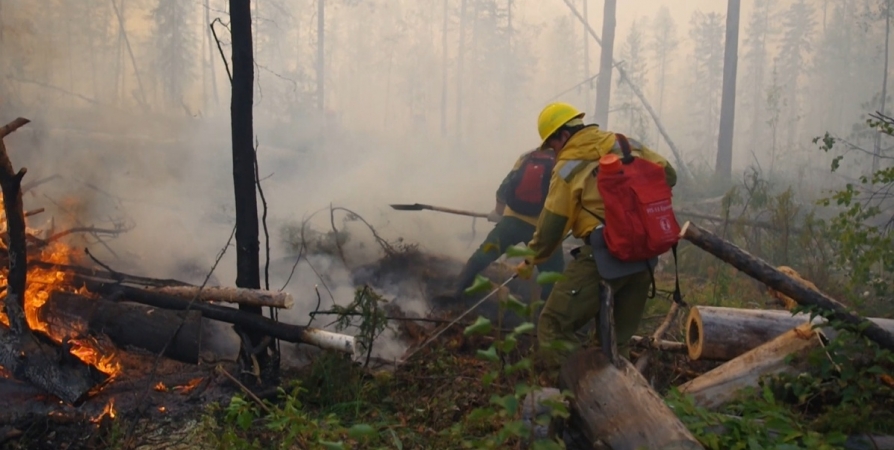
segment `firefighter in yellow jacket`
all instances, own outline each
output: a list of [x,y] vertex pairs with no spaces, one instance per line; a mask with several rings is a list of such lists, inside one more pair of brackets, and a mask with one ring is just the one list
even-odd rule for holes
[[[556,283],[540,315],[537,334],[540,344],[540,359],[549,382],[556,382],[557,371],[565,357],[580,344],[574,333],[599,313],[599,283],[604,277],[612,289],[617,342],[622,345],[627,343],[639,325],[645,306],[651,281],[649,270],[643,263],[635,267],[602,267],[598,270],[593,245],[601,252],[601,222],[595,216],[604,217],[604,205],[596,184],[594,172],[601,157],[611,152],[621,155],[621,148],[614,133],[602,130],[596,125],[584,125],[582,112],[567,103],[553,103],[543,109],[538,119],[538,130],[544,146],[554,149],[558,155],[548,194],[533,237],[528,246],[537,253],[519,264],[517,270],[522,279],[531,277],[531,265],[542,261],[553,253],[569,230],[587,244],[571,251],[573,259],[566,268],[563,279]],[[665,159],[633,139],[628,139],[633,155],[661,165],[665,168],[666,181],[671,186],[676,185],[676,172]],[[604,276],[599,272],[615,273],[614,277]],[[554,345],[558,340],[568,345]],[[627,349],[621,348],[622,355]]]

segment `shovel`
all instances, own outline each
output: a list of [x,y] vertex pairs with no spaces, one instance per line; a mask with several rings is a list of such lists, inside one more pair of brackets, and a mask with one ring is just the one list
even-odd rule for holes
[[416,203],[414,204],[393,204],[389,205],[395,210],[408,211],[414,211],[429,210],[459,215],[481,218],[487,218],[489,214],[446,208],[423,204]]

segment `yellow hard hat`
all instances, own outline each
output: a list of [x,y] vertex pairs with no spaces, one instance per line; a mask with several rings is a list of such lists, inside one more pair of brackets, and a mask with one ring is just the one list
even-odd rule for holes
[[538,118],[538,132],[543,142],[560,128],[572,119],[584,117],[585,114],[569,104],[561,102],[556,102],[548,105],[542,110]]

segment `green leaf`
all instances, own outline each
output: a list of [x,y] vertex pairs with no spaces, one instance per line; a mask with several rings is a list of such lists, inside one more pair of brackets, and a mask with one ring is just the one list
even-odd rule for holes
[[492,289],[492,282],[487,278],[481,275],[476,275],[473,285],[463,291],[467,295],[473,295],[478,293],[485,292]]
[[527,305],[519,300],[514,296],[510,294],[506,299],[501,301],[506,309],[515,313],[523,317],[527,317],[529,314],[529,309]]
[[543,272],[538,274],[536,282],[541,285],[554,283],[567,279],[564,275],[558,272]]
[[508,248],[505,254],[509,258],[520,257],[524,257],[535,256],[537,252],[525,246],[520,246],[516,245]]
[[519,403],[518,398],[514,395],[510,394],[502,397],[492,397],[491,402],[503,408],[510,416],[514,416],[518,409]]
[[478,350],[475,355],[480,358],[484,359],[488,361],[495,362],[499,360],[496,349],[493,345],[486,350]]
[[344,445],[342,441],[335,442],[321,441],[318,442],[326,449],[329,450],[344,450]]
[[349,437],[356,439],[366,438],[374,436],[378,433],[373,427],[367,424],[354,424],[348,431]]
[[514,328],[513,333],[518,335],[530,333],[534,331],[535,327],[534,323],[528,322],[524,322]]
[[489,333],[492,329],[492,324],[490,320],[484,317],[479,316],[474,323],[465,328],[464,335],[483,335]]

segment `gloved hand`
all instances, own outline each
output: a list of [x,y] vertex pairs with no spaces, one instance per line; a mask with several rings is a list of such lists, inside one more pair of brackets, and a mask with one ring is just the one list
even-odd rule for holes
[[519,278],[526,280],[530,279],[532,277],[533,273],[534,266],[527,261],[528,260],[524,260],[515,267],[515,271]]
[[497,212],[495,211],[497,210],[492,210],[492,211],[488,213],[487,219],[490,223],[491,222],[495,223],[500,221],[502,217],[502,215]]

